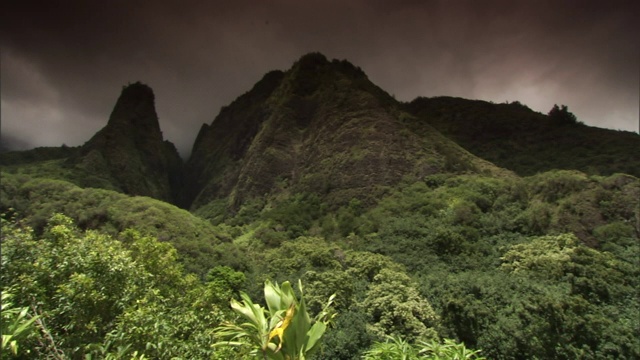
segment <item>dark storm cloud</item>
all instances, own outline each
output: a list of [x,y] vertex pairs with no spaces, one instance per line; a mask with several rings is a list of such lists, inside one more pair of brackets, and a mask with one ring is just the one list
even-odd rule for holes
[[256,0],[248,1],[23,1],[5,5],[0,20],[2,55],[2,132],[35,145],[81,144],[104,125],[123,85],[139,80],[150,85],[156,93],[156,105],[164,134],[186,154],[202,122],[210,123],[221,108],[249,89],[269,69],[287,69],[302,53],[319,50],[331,58],[345,58],[364,69],[371,80],[403,101],[419,96],[449,95],[503,102],[518,100],[543,113],[555,103],[567,104],[580,120],[595,126],[634,130],[638,128],[638,46],[636,42],[638,11],[632,1],[337,1]]

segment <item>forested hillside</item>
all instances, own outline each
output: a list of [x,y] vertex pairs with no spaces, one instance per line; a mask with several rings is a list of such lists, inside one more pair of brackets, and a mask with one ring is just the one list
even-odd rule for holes
[[573,169],[594,175],[610,175],[616,173],[625,173],[640,177],[640,137],[637,133],[597,128],[584,125],[569,110],[567,106],[553,106],[548,115],[535,112],[519,102],[496,104],[482,101],[448,97],[436,97],[434,98],[418,98],[402,107],[405,109],[473,153],[500,166],[514,171],[523,176],[533,175],[537,173],[557,169]]
[[636,157],[627,155],[640,140],[637,134],[594,129],[577,123],[557,124],[553,117],[532,112],[521,104],[496,104],[449,98],[420,99],[404,105],[370,82],[358,67],[314,53],[304,56],[287,71],[272,71],[200,130],[191,157],[183,163],[159,131],[152,90],[139,82],[125,87],[105,128],[80,148],[39,149],[1,155],[0,209],[2,224],[2,358],[109,359],[353,359],[635,359],[640,357],[640,190]]

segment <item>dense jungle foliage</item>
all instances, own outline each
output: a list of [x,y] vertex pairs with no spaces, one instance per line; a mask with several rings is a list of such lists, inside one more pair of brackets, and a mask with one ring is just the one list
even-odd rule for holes
[[640,250],[638,238],[639,179],[624,174],[598,178],[573,171],[556,171],[525,178],[499,179],[477,175],[436,175],[401,184],[375,206],[367,208],[354,199],[346,206],[331,210],[313,194],[292,194],[271,199],[256,198],[233,213],[222,206],[208,208],[209,222],[166,203],[143,197],[132,197],[102,189],[80,188],[64,181],[4,174],[2,185],[2,292],[12,296],[9,308],[24,309],[23,320],[33,319],[30,332],[17,337],[15,357],[92,358],[242,358],[237,349],[211,345],[220,342],[214,329],[229,321],[238,321],[228,304],[243,291],[252,299],[261,299],[264,282],[303,281],[309,314],[319,314],[334,293],[333,317],[314,357],[320,359],[399,358],[375,352],[404,353],[416,359],[422,344],[447,338],[472,349],[481,349],[480,355],[493,359],[539,358],[544,359],[632,359],[640,356],[639,322]]

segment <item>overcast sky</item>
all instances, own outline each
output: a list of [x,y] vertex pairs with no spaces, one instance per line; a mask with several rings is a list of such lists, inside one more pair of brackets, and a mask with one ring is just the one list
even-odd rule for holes
[[544,114],[555,104],[566,104],[579,120],[593,126],[632,131],[638,131],[640,86],[639,15],[637,1],[515,1],[449,1],[281,0],[225,1],[111,0],[3,1],[0,17],[2,136],[6,143],[24,147],[83,144],[106,123],[124,84],[140,81],[153,87],[156,97],[156,106],[164,136],[186,155],[202,123],[210,123],[223,107],[245,92],[269,70],[289,68],[302,54],[318,50],[330,58],[346,59],[363,69],[374,83],[405,102],[419,96],[454,96],[498,102],[519,101]]

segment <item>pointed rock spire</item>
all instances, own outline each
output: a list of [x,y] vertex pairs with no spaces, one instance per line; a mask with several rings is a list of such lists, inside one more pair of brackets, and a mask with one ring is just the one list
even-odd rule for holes
[[173,144],[163,140],[155,107],[153,90],[148,86],[137,81],[124,88],[113,110],[106,126],[97,133],[83,146],[80,159],[76,159],[76,164],[102,177],[111,179],[123,192],[134,195],[149,196],[167,201],[173,202],[176,188],[179,182],[178,178],[181,160]]

